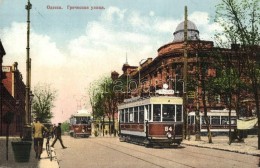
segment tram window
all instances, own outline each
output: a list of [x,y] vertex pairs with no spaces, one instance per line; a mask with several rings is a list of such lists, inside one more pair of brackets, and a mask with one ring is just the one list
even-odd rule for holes
[[82,118],[81,123],[83,124],[87,124],[87,118]]
[[156,104],[154,105],[153,106],[153,121],[160,121],[161,117],[161,105],[157,104]]
[[151,106],[152,105],[148,105],[148,119],[149,121],[152,120]]
[[194,123],[195,117],[194,115],[190,115],[189,117],[188,115],[188,124],[194,124],[195,122]]
[[144,121],[144,106],[139,106],[139,123],[145,122]]
[[180,105],[176,105],[176,121],[182,121],[182,106]]
[[145,105],[145,111],[144,115],[145,113],[144,119],[147,120],[149,115],[149,112],[148,105]]
[[129,108],[129,122],[133,122],[133,108]]
[[121,110],[120,113],[120,122],[124,122],[124,110]]
[[236,118],[235,117],[231,117],[231,124],[236,124]]
[[125,109],[125,123],[128,123],[129,121],[129,114],[128,109]]
[[220,125],[220,116],[212,116],[211,120],[211,124],[214,125]]
[[224,125],[228,124],[228,117],[224,116],[222,116],[221,119],[221,124]]
[[80,118],[76,118],[76,124],[80,124]]
[[175,113],[175,105],[168,105],[164,104],[162,109],[163,115],[163,121],[175,121],[175,115],[174,117]]
[[201,122],[204,126],[206,124],[205,117],[203,115],[201,118]]
[[138,122],[138,107],[134,107],[134,122]]

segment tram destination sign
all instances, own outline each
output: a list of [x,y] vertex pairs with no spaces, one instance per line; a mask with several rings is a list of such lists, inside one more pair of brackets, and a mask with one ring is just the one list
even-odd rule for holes
[[158,89],[160,90],[156,90],[156,94],[157,93],[161,95],[174,95],[174,90],[168,89],[170,90],[166,89]]

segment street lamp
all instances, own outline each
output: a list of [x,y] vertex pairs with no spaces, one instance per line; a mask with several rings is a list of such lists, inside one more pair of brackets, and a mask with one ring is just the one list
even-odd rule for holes
[[198,59],[199,59],[198,55],[198,51],[200,48],[200,39],[196,33],[195,36],[195,37],[198,41],[198,46],[196,50],[196,70],[197,76],[196,97],[196,103],[195,120],[195,139],[196,141],[200,141],[201,140],[200,131],[200,118],[199,109],[200,111],[199,106],[199,77],[200,73],[199,68],[199,63]]
[[31,90],[29,95],[30,99],[30,108],[29,106],[30,113],[30,117],[29,121],[31,124],[32,120],[32,103],[34,96],[34,95]]
[[30,0],[28,0],[28,4],[25,7],[25,8],[27,11],[27,43],[26,52],[27,50],[26,59],[26,87],[25,104],[25,110],[24,125],[23,136],[23,140],[28,141],[32,141],[32,132],[30,122],[31,115],[30,112],[31,112],[30,109],[30,75],[31,69],[30,64],[31,66],[30,51],[30,11],[32,7],[32,5],[30,2]]

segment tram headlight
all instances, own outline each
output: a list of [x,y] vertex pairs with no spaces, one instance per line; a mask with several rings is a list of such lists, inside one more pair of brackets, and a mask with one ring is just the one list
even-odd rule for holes
[[85,129],[82,129],[83,134],[85,131]]
[[168,139],[171,139],[172,138],[172,134],[169,132],[167,132],[166,135]]

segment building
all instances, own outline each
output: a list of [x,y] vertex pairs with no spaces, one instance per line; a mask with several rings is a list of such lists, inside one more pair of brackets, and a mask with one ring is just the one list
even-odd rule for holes
[[[217,76],[219,70],[222,70],[226,65],[222,67],[215,67],[214,64],[216,60],[216,52],[220,53],[223,56],[229,57],[230,55],[233,62],[237,63],[243,54],[246,54],[244,48],[238,45],[231,45],[231,48],[215,48],[213,41],[201,40],[199,36],[199,31],[194,22],[187,20],[187,44],[184,39],[184,21],[177,26],[173,34],[173,41],[164,45],[159,47],[157,56],[153,59],[148,57],[145,61],[140,60],[140,66],[131,66],[126,62],[122,67],[123,74],[119,76],[119,79],[126,81],[127,84],[124,89],[126,93],[124,98],[140,96],[149,96],[156,93],[155,91],[162,88],[164,84],[175,91],[175,95],[183,96],[184,92],[187,98],[186,105],[187,112],[195,111],[198,110],[203,111],[202,95],[202,89],[203,81]],[[212,109],[222,109],[227,108],[226,97],[219,95],[211,95],[206,93],[206,107],[208,111]],[[187,75],[187,88],[184,87],[184,78],[185,72]],[[247,99],[250,99],[250,93],[246,92],[245,94]],[[187,52],[187,59],[185,58],[184,51],[185,49]],[[187,60],[187,69],[183,66]],[[245,76],[242,79],[247,80]],[[240,54],[237,54],[239,49]],[[185,92],[183,88],[187,89]],[[235,108],[233,105],[231,108]]]
[[0,42],[0,123],[1,121],[0,126],[0,136],[4,135],[3,134],[3,112],[2,108],[3,92],[3,88],[2,81],[3,77],[2,68],[3,56],[7,54],[6,53],[2,44],[1,39]]
[[9,128],[9,135],[12,136],[20,136],[22,135],[23,121],[23,117],[25,114],[25,86],[22,80],[22,76],[18,69],[18,63],[14,63],[13,66],[3,66],[2,63],[2,59],[5,54],[6,54],[2,44],[0,40],[0,53],[1,57],[0,76],[1,81],[0,90],[0,108],[1,112],[0,119],[0,136],[4,136],[8,134],[8,129],[6,128]]
[[22,75],[18,69],[18,63],[16,62],[11,66],[2,66],[3,76],[4,74],[3,84],[5,92],[5,97],[3,100],[3,111],[6,112],[13,112],[14,116],[13,121],[10,128],[10,135],[17,136],[21,136],[22,134],[22,129],[24,124],[25,108],[25,85],[23,81]]

